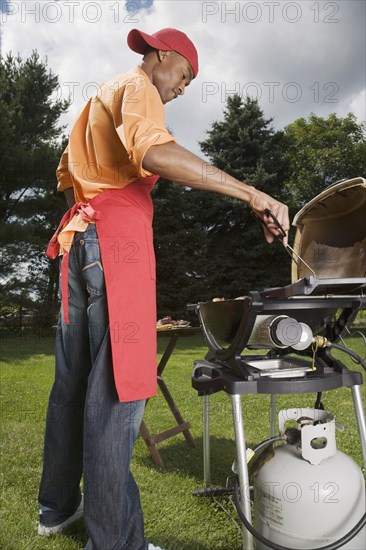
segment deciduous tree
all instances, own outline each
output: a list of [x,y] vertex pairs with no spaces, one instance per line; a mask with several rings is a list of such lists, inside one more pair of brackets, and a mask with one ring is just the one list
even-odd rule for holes
[[341,179],[361,176],[366,177],[366,128],[365,123],[359,123],[353,114],[349,113],[346,117],[342,118],[333,113],[325,119],[312,114],[307,119],[299,118],[285,128],[286,147],[284,157],[287,167],[286,183],[285,190],[289,204],[294,209],[298,209],[329,185]]

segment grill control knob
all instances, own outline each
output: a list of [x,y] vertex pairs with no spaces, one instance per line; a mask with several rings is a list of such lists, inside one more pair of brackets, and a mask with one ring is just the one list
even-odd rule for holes
[[302,332],[302,328],[299,322],[292,318],[284,316],[281,316],[274,319],[270,325],[270,336],[274,343],[280,347],[290,347],[296,345],[300,341]]
[[300,342],[303,330],[301,324],[296,320],[285,315],[258,315],[248,342],[252,347],[258,346],[262,348],[285,348],[294,346]]

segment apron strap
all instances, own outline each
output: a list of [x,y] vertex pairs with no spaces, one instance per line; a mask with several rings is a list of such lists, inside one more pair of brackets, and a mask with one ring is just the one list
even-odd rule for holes
[[[85,203],[79,202],[72,206],[63,216],[56,231],[52,237],[47,247],[46,256],[51,259],[55,259],[59,255],[60,247],[58,240],[58,235],[67,223],[71,221],[76,213],[80,214],[83,221],[90,222],[100,218],[100,212],[96,211],[89,203]],[[68,276],[69,256],[69,252],[64,252],[61,264],[61,280],[62,302],[63,315],[65,324],[69,324],[70,322],[69,318],[68,297]]]

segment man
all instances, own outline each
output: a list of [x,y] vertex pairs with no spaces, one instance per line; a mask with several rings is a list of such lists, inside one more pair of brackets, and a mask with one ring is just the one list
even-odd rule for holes
[[[183,94],[198,73],[198,58],[196,48],[185,34],[174,29],[164,29],[151,36],[135,29],[128,34],[128,45],[134,51],[144,55],[141,65],[103,85],[99,93],[88,101],[71,130],[68,147],[62,157],[57,173],[59,190],[65,192],[70,209],[65,215],[48,248],[49,258],[62,254],[61,271],[62,304],[56,340],[56,374],[50,397],[45,438],[44,461],[39,497],[40,513],[39,534],[48,535],[62,531],[83,514],[89,538],[86,550],[146,550],[148,546],[144,537],[143,520],[138,489],[130,471],[130,460],[144,410],[145,400],[156,393],[156,348],[155,263],[151,226],[153,213],[150,192],[159,175],[194,188],[226,194],[243,200],[265,223],[265,238],[270,244],[279,232],[268,212],[272,211],[287,232],[289,225],[287,207],[254,188],[209,165],[179,145],[166,129],[163,105]],[[80,489],[81,474],[84,482],[84,501]]]

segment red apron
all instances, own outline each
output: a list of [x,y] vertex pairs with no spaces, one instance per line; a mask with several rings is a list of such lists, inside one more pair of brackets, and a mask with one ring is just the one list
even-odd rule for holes
[[[85,221],[95,220],[98,235],[105,278],[108,306],[114,378],[119,400],[124,402],[148,398],[156,394],[157,384],[156,355],[156,309],[155,260],[152,229],[153,205],[150,193],[159,176],[136,180],[122,189],[105,191],[90,200],[88,204],[80,203],[73,206],[64,216],[47,249],[47,256],[53,258],[57,256],[59,248],[57,235],[68,220],[72,219],[75,212],[79,212]],[[62,301],[65,323],[69,322],[67,302],[68,253],[63,258],[61,271],[62,277]]]

